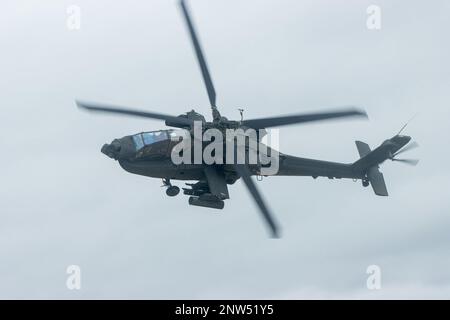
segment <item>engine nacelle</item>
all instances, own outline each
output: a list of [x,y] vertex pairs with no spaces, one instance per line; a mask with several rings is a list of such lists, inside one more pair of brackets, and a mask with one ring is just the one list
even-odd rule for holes
[[[204,116],[198,113],[193,110],[190,111],[184,114],[182,114],[176,117],[187,119],[189,119],[193,121],[199,121],[203,123],[203,124],[206,123],[206,120]],[[189,128],[189,125],[183,124],[177,122],[173,122],[170,120],[166,120],[165,123],[168,126],[182,128]]]

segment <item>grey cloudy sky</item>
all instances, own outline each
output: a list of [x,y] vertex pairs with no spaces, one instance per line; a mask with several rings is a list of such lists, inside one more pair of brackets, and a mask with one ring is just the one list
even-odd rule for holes
[[[218,94],[218,103],[224,116],[239,118],[238,108],[244,107],[246,118],[306,111],[351,104],[366,108],[370,121],[353,120],[283,128],[280,133],[282,153],[345,162],[357,160],[354,139],[364,140],[374,147],[395,134],[408,118],[419,114],[405,131],[422,145],[409,155],[422,159],[417,168],[389,162],[382,166],[390,194],[388,198],[376,197],[371,190],[349,180],[273,177],[258,183],[283,228],[283,239],[270,239],[254,205],[240,181],[230,188],[231,198],[222,212],[188,206],[186,197],[167,198],[158,180],[128,174],[99,151],[103,143],[134,132],[164,128],[161,122],[124,117],[96,116],[81,112],[74,105],[75,98],[120,104],[177,114],[193,109],[209,114],[207,97],[189,39],[175,1],[54,1],[5,1],[0,12],[2,113],[0,130],[2,179],[0,185],[0,298],[412,298],[450,298],[450,215],[448,149],[449,126],[450,46],[448,41],[450,5],[449,1],[398,1],[190,0],[190,5]],[[82,268],[82,291],[66,289],[66,266],[74,264]],[[380,265],[382,273],[382,289],[374,292],[366,289],[367,265]],[[382,9],[382,29],[376,32],[366,29],[367,7],[374,3]],[[68,31],[66,8],[73,3],[81,8],[81,30]]]

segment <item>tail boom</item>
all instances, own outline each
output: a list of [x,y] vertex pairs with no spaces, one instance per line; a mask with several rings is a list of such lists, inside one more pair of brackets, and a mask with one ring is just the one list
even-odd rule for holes
[[350,179],[361,179],[363,186],[371,185],[375,194],[379,196],[389,196],[383,174],[379,171],[379,165],[388,159],[392,159],[396,152],[402,148],[409,142],[411,137],[397,135],[392,138],[385,141],[376,149],[371,150],[369,145],[361,141],[355,141],[360,157],[356,162],[348,164],[296,157],[284,154],[280,154],[279,172],[275,175],[284,176],[312,176],[313,178],[322,177],[327,177],[331,179],[349,178]]

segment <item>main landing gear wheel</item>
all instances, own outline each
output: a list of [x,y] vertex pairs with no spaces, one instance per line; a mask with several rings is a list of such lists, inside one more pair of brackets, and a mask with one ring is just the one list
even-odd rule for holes
[[170,179],[165,178],[163,179],[162,180],[163,184],[162,187],[167,187],[166,192],[167,196],[173,197],[179,194],[180,190],[180,188],[176,186],[174,186],[170,183]]
[[177,186],[169,186],[166,190],[166,194],[171,197],[173,197],[179,194],[180,190],[181,189]]

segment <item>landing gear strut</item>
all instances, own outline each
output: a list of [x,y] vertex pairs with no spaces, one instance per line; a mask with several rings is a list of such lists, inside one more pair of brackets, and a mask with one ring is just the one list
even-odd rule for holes
[[163,186],[167,187],[166,192],[167,196],[173,197],[179,194],[180,190],[181,189],[177,186],[173,186],[170,182],[170,179],[163,179]]

